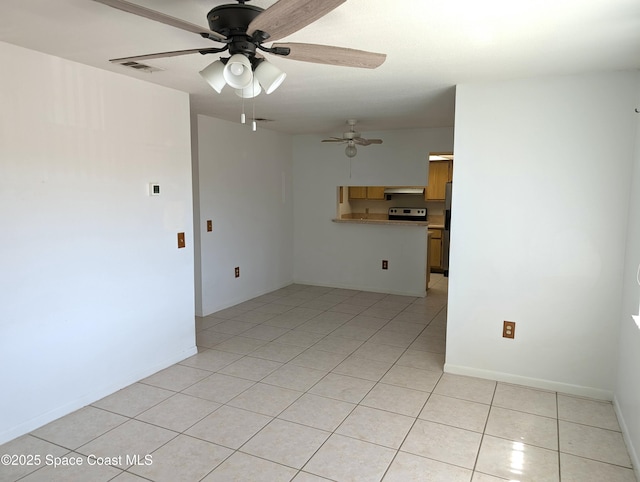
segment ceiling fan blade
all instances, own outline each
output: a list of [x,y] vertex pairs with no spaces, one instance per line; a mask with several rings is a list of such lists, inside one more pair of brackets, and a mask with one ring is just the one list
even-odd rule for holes
[[225,36],[219,33],[165,14],[134,4],[124,0],[93,0],[99,3],[130,13],[143,17],[203,36],[210,39],[220,41],[228,39]]
[[354,142],[359,145],[366,146],[373,144],[382,144],[382,140],[380,139],[366,139],[361,137],[357,137],[353,139]]
[[278,0],[277,2],[258,15],[249,25],[246,33],[251,36],[257,30],[268,33],[270,41],[278,40],[291,34],[301,29],[322,17],[345,2],[347,0]]
[[220,50],[216,48],[203,48],[199,49],[192,49],[166,52],[150,54],[120,58],[114,59],[110,59],[110,62],[122,64],[127,62],[169,57],[185,55],[189,54],[198,53],[204,54],[216,52]]
[[348,142],[348,140],[339,138],[332,138],[328,139],[325,139],[320,142],[332,142],[337,143]]
[[332,65],[373,69],[378,67],[386,60],[386,54],[377,53],[353,49],[323,45],[300,43],[282,43],[273,45],[272,47],[282,47],[290,49],[290,53],[283,57],[289,59],[308,62]]

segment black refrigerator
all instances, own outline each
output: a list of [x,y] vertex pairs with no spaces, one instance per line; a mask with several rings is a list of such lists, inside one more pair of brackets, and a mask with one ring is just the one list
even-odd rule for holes
[[442,245],[443,253],[443,261],[442,266],[445,278],[449,276],[449,261],[450,243],[451,221],[451,211],[452,189],[452,182],[447,182],[445,189],[444,219],[444,225]]

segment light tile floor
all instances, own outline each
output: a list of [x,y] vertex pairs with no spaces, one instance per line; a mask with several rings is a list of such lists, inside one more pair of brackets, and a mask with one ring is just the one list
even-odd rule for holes
[[[436,275],[427,297],[420,298],[300,285],[293,285],[197,320],[198,354],[86,407],[0,447],[0,454],[40,454],[40,466],[0,466],[0,481],[205,481],[291,481],[389,481],[495,482],[499,481],[636,482],[612,404],[480,379],[444,374],[447,278]],[[53,468],[54,456],[63,465]]]

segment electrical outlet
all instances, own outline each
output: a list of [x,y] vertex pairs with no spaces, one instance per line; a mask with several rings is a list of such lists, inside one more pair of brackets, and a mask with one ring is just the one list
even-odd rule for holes
[[211,232],[213,228],[212,221],[213,220],[207,220],[206,225],[207,223],[207,232]]
[[177,234],[178,248],[185,248],[186,244],[185,239],[185,233],[183,232],[181,232]]
[[238,278],[240,275],[240,269],[239,267],[235,267],[235,278]]
[[503,337],[505,338],[509,338],[514,339],[515,337],[515,327],[516,323],[512,321],[506,321],[506,319],[503,323]]
[[387,270],[388,268],[388,260],[382,260],[382,268],[383,270]]

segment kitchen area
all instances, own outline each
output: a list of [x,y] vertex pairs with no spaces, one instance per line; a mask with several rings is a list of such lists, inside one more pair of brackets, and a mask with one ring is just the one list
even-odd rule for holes
[[427,254],[426,286],[428,290],[430,272],[444,273],[448,277],[448,264],[451,211],[451,192],[453,176],[453,155],[448,153],[432,153],[429,158],[428,182],[426,186],[339,186],[337,195],[338,199],[335,222],[348,223],[426,227],[427,238],[426,242]]

